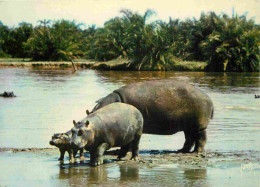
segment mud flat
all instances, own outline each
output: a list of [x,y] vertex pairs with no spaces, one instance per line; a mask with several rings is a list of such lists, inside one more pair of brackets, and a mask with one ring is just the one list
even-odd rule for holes
[[[207,166],[213,163],[220,162],[228,162],[232,161],[241,162],[259,162],[260,165],[260,152],[256,151],[227,152],[220,152],[212,151],[208,150],[203,153],[199,154],[193,153],[177,153],[176,151],[166,150],[140,150],[139,157],[140,157],[138,161],[134,161],[130,160],[131,155],[130,151],[127,155],[122,161],[117,161],[116,158],[119,153],[120,149],[113,149],[105,152],[105,159],[114,161],[119,164],[133,165],[138,164],[149,167],[158,165],[163,164],[175,163],[180,164],[196,165],[199,167]],[[59,150],[56,148],[0,148],[0,153],[26,153],[28,154],[32,153],[36,153],[57,154],[56,156],[58,159]],[[85,158],[84,163],[88,163],[90,156],[88,152],[84,152]],[[64,161],[64,162],[68,161],[68,156]],[[76,160],[77,165],[78,160]]]
[[0,173],[0,186],[40,185],[57,186],[63,185],[68,186],[88,185],[97,186],[141,186],[145,185],[158,186],[229,186],[233,185],[238,186],[258,186],[260,173],[260,153],[256,151],[226,152],[219,152],[207,150],[205,153],[199,155],[193,154],[178,154],[174,151],[166,150],[140,150],[140,161],[133,161],[129,160],[131,155],[129,153],[123,161],[116,161],[117,150],[108,151],[105,156],[105,164],[97,167],[90,167],[89,162],[89,154],[85,153],[85,160],[81,162],[78,158],[74,164],[69,163],[67,156],[63,162],[57,161],[59,157],[59,153],[58,149],[38,149],[34,148],[20,149],[9,149],[5,148],[0,150]]

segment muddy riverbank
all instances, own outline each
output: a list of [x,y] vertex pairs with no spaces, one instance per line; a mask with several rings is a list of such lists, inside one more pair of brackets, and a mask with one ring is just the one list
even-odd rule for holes
[[[13,62],[0,62],[0,68],[25,68],[44,69],[51,69],[55,70],[60,69],[73,69],[73,66],[71,62],[61,61],[63,62],[49,61],[51,62],[42,61],[44,62],[39,61],[33,62],[34,61],[21,62],[17,62],[11,61]],[[86,61],[78,61],[74,62],[75,66],[79,69],[89,69],[108,70],[125,70],[128,62],[125,60],[120,60],[105,62],[96,62],[88,60],[84,60]]]
[[[204,164],[211,161],[213,159],[221,159],[221,161],[230,160],[257,162],[260,162],[260,151],[238,151],[234,152],[230,151],[226,151],[226,152],[206,150],[205,152],[199,154],[193,153],[177,153],[177,151],[169,150],[140,150],[140,157],[139,161],[135,162],[130,160],[131,153],[129,151],[124,161],[119,161],[119,163],[151,163],[149,162],[156,163],[161,164],[165,162],[187,163],[199,165],[200,164]],[[56,148],[0,148],[0,152],[19,153],[23,152],[26,153],[40,152],[51,153],[57,153],[60,151]],[[114,148],[113,149],[106,151],[105,154],[108,159],[111,159],[119,154],[120,149]],[[84,154],[86,158],[89,158],[89,153],[85,151]]]
[[[139,164],[147,166],[153,166],[163,164],[176,163],[181,164],[196,165],[200,167],[211,164],[216,161],[220,162],[233,161],[242,162],[240,163],[247,162],[260,162],[260,151],[255,151],[225,152],[220,152],[208,150],[200,154],[190,153],[177,153],[176,151],[168,150],[140,150],[140,156],[138,161],[134,161],[130,160],[131,155],[130,151],[127,155],[122,161],[116,161],[116,158],[119,153],[119,149],[114,148],[105,152],[105,156],[107,160],[113,160],[121,164]],[[18,153],[28,153],[26,154],[35,153],[57,154],[58,157],[59,151],[57,148],[0,148],[0,153],[8,152],[13,154]],[[88,163],[90,156],[88,152],[84,152],[85,158],[84,162]],[[68,156],[65,160],[65,162],[68,161]]]
[[123,161],[116,161],[116,154],[117,150],[108,151],[105,156],[105,164],[97,167],[90,167],[89,162],[89,154],[85,152],[85,160],[81,161],[77,158],[74,164],[69,163],[67,154],[63,162],[58,161],[59,153],[58,149],[39,149],[35,148],[27,149],[7,149],[1,149],[0,156],[1,172],[0,181],[0,185],[7,186],[32,185],[43,186],[79,186],[83,185],[98,186],[141,186],[145,185],[156,186],[230,186],[259,186],[260,163],[259,152],[255,151],[227,152],[219,152],[207,150],[205,153],[199,155],[193,154],[178,154],[174,151],[166,150],[140,150],[140,161],[133,161],[129,160],[131,155],[130,152]]
[[[10,60],[4,61],[4,59],[0,59],[0,68],[25,68],[44,69],[55,70],[62,69],[60,70],[69,69],[73,69],[73,66],[71,62],[64,61],[58,62],[60,61],[30,61],[27,59],[26,61],[22,61],[21,59],[16,61],[14,60]],[[74,63],[77,69],[92,69],[99,70],[128,71],[134,70],[134,68],[130,68],[129,65],[130,61],[126,59],[116,59],[104,62],[99,62],[92,60],[83,60],[77,59]],[[174,65],[173,66],[173,71],[204,71],[205,68],[207,64],[206,62],[200,62],[180,61],[176,61]]]

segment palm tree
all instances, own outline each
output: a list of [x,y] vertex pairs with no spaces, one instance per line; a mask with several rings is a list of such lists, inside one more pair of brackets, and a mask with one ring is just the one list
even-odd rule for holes
[[[223,15],[223,16],[218,22],[218,29],[210,34],[204,42],[202,42],[201,47],[203,48],[205,55],[209,58],[209,62],[215,71],[239,71],[237,72],[246,71],[255,71],[259,69],[259,49],[260,31],[258,27],[257,27],[252,20],[247,21],[245,17],[240,17],[236,16],[230,19],[227,15]],[[225,69],[224,63],[226,63],[226,67]]]
[[124,9],[120,12],[124,14],[122,19],[124,32],[123,35],[123,44],[125,51],[127,57],[132,60],[132,63],[134,66],[139,65],[139,69],[140,69],[142,65],[146,60],[147,62],[145,55],[146,56],[149,49],[149,46],[146,45],[146,39],[150,33],[151,30],[153,30],[154,24],[152,23],[146,25],[146,22],[149,17],[155,13],[153,10],[148,9],[143,16],[139,14],[126,9]]
[[51,22],[51,20],[47,20],[45,19],[43,20],[38,20],[37,22],[41,23],[40,24],[40,25],[44,25],[42,26],[46,29],[49,25]]
[[78,24],[74,21],[59,20],[53,23],[52,27],[37,27],[34,31],[32,35],[25,45],[34,60],[70,60],[70,61],[83,55],[85,53],[81,49],[84,44],[84,40],[83,33],[80,29],[80,24]]

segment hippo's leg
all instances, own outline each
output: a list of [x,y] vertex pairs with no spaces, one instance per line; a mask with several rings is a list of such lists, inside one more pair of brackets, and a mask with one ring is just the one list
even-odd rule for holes
[[120,160],[121,160],[121,158],[125,157],[127,153],[132,145],[132,141],[131,143],[129,143],[126,145],[121,147],[120,152],[117,159]]
[[72,149],[67,149],[67,151],[69,154],[69,159],[70,163],[74,163],[75,161],[75,156],[77,152],[78,151],[76,151]]
[[65,150],[60,148],[59,151],[60,149],[60,158],[57,160],[62,161],[64,160],[64,158]]
[[83,151],[84,151],[84,149],[80,149],[80,160],[83,161],[85,159]]
[[97,166],[103,164],[103,156],[104,152],[110,148],[110,145],[108,143],[104,143],[102,144],[95,150],[90,152],[90,162],[91,166]]
[[133,160],[137,161],[138,160],[139,148],[139,144],[141,136],[141,134],[136,134],[135,138],[132,142],[132,155],[131,160]]
[[73,157],[76,158],[76,153],[77,155],[78,150],[73,150]]
[[195,139],[195,147],[193,152],[198,153],[200,153],[204,151],[204,147],[206,143],[207,138],[206,133],[206,129],[205,129],[203,130],[202,130],[197,133],[196,132]]
[[192,148],[194,145],[195,144],[194,133],[190,131],[184,131],[185,138],[185,142],[183,148],[177,151],[179,153],[189,153]]

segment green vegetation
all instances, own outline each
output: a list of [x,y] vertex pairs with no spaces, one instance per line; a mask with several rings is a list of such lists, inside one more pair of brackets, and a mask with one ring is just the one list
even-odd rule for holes
[[[235,16],[231,18],[224,14],[218,16],[213,12],[206,14],[203,12],[198,20],[194,18],[183,21],[170,19],[167,23],[160,20],[152,22],[148,22],[149,17],[155,14],[153,10],[147,10],[144,15],[125,9],[121,11],[122,16],[113,18],[107,21],[102,28],[98,28],[91,26],[86,29],[81,28],[82,24],[78,24],[74,21],[61,20],[55,21],[45,20],[39,21],[39,25],[35,27],[28,23],[23,22],[16,28],[9,28],[0,22],[0,57],[19,58],[30,58],[37,61],[59,61],[63,60],[67,61],[80,58],[89,59],[110,63],[115,59],[126,59],[127,66],[119,68],[125,69],[146,70],[160,70],[165,71],[169,70],[196,71],[221,71],[248,72],[259,71],[260,26],[255,24],[253,20],[247,20],[245,16]],[[115,65],[107,65],[108,69]]]
[[25,49],[29,53],[33,60],[68,60],[82,56],[84,54],[83,49],[84,51],[84,43],[82,40],[84,33],[79,29],[79,25],[75,23],[75,21],[69,22],[71,21],[62,20],[54,22],[51,27],[49,25],[50,23],[49,19],[48,21],[44,20],[45,21],[41,21],[41,25],[35,28],[30,37],[24,44]]

